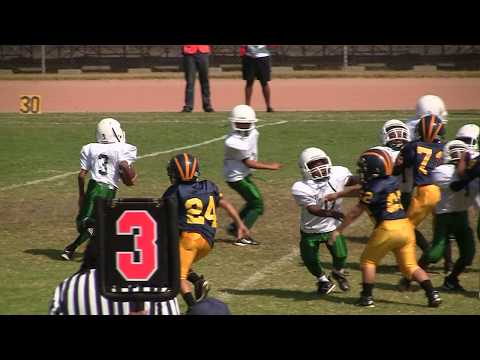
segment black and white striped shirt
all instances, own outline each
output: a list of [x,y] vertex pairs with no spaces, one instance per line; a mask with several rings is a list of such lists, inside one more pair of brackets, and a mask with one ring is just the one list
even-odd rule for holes
[[[132,310],[129,302],[115,302],[101,296],[95,269],[90,269],[83,272],[77,273],[71,276],[58,285],[55,291],[49,310],[49,315],[128,315]],[[144,302],[144,309],[147,314],[152,315],[180,315],[179,305],[177,299],[163,302]]]

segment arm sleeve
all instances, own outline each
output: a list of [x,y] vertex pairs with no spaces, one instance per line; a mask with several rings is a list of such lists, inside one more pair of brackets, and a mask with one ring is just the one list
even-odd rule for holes
[[439,169],[434,169],[432,173],[434,182],[438,186],[442,189],[445,189],[449,187],[452,181],[452,177],[447,174],[443,173],[444,172],[437,170]]
[[130,145],[129,144],[121,154],[119,158],[119,162],[126,161],[130,165],[137,160],[137,150],[136,146]]
[[410,168],[414,166],[415,162],[415,146],[411,143],[409,143],[401,150],[400,155],[403,155],[404,163],[403,167],[406,168]]
[[88,161],[88,150],[87,146],[83,146],[80,153],[80,168],[84,170],[90,170],[90,165]]
[[317,202],[314,196],[307,193],[307,192],[303,191],[294,185],[292,188],[292,194],[298,206],[305,207],[312,205],[316,205],[318,203]]

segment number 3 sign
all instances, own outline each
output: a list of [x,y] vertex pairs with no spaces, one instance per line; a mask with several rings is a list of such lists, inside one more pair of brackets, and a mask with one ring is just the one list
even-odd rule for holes
[[165,301],[175,298],[179,291],[179,267],[178,222],[176,204],[173,200],[167,200],[144,198],[110,200],[98,199],[96,203],[96,221],[95,235],[91,241],[98,241],[100,287],[103,296],[115,301]]

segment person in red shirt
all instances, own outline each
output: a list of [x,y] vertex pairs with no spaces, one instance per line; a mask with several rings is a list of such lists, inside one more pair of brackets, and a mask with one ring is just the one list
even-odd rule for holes
[[183,65],[186,83],[185,96],[185,104],[181,112],[192,112],[194,105],[194,88],[197,70],[198,71],[201,88],[203,110],[206,112],[212,112],[214,111],[211,105],[209,79],[208,73],[209,63],[209,56],[211,49],[209,45],[183,45],[182,51],[183,55]]
[[261,83],[263,95],[267,109],[267,112],[274,112],[270,101],[271,95],[270,88],[268,83],[271,79],[271,71],[270,52],[266,45],[242,45],[240,48],[240,55],[242,58],[242,74],[243,78],[246,82],[245,93],[245,104],[250,106],[253,89],[253,85],[256,78]]

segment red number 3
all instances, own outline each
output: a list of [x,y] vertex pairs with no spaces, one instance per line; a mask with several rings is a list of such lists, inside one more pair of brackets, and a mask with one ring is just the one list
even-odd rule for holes
[[[118,235],[134,235],[134,245],[134,249],[140,253],[140,258],[138,262],[134,261],[134,256],[133,252],[116,252],[116,268],[127,281],[148,281],[158,268],[157,239],[157,223],[147,211],[143,210],[127,210],[119,217],[116,223],[116,231]],[[134,234],[133,229],[139,229],[139,234]]]

